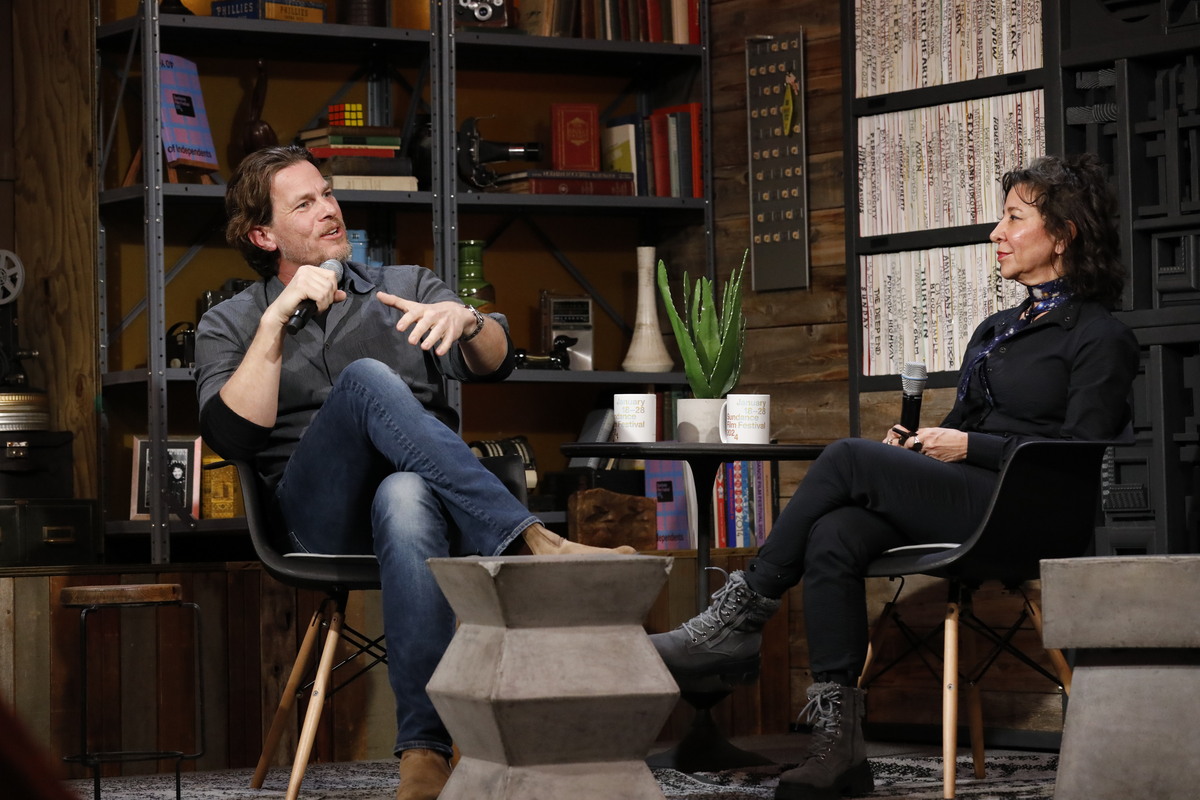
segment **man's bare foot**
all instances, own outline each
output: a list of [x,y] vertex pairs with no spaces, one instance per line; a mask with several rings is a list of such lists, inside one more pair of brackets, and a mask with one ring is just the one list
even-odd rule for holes
[[547,529],[540,524],[535,523],[523,531],[522,535],[529,555],[560,555],[635,554],[636,550],[630,546],[624,545],[614,548],[604,548],[585,545],[567,540]]

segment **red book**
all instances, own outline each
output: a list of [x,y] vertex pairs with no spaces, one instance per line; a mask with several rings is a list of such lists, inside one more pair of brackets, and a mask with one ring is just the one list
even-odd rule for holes
[[646,24],[647,41],[660,43],[663,42],[663,22],[662,9],[659,0],[648,0],[645,4],[647,26]]
[[622,180],[604,179],[536,177],[507,183],[497,186],[503,191],[509,193],[574,195],[634,196],[635,192],[635,185],[632,177]]
[[332,145],[333,146],[312,147],[308,149],[316,158],[328,158],[332,156],[353,156],[387,158],[394,158],[401,155],[401,148],[375,146]]
[[649,122],[654,181],[654,195],[661,197],[671,197],[671,188],[668,119],[666,114],[652,113],[649,118]]
[[556,103],[551,105],[552,164],[555,170],[568,170],[600,171],[599,109],[597,104],[578,104]]
[[695,45],[700,44],[699,0],[689,0],[687,11],[688,19],[688,43]]
[[[684,191],[684,197],[704,197],[704,176],[702,170],[702,152],[700,148],[700,128],[702,116],[699,103],[681,103],[676,106],[668,106],[654,109],[650,114],[650,133],[654,155],[654,194],[659,197],[671,197],[671,182],[670,141],[667,124],[667,116],[671,114],[685,114],[688,118],[688,129],[690,138],[691,164],[691,195]],[[659,179],[666,179],[665,184]]]

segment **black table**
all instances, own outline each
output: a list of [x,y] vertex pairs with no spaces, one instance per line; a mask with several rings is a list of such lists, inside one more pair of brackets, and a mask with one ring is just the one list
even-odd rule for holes
[[688,462],[694,475],[697,499],[697,612],[709,606],[708,576],[707,571],[713,531],[712,506],[715,479],[722,464],[735,461],[764,461],[813,460],[820,454],[825,445],[799,444],[762,444],[706,443],[664,441],[648,442],[563,443],[559,448],[567,457],[597,457],[609,459],[675,460]]
[[[823,450],[824,445],[778,444],[699,443],[667,441],[659,442],[566,443],[559,448],[567,457],[596,457],[608,459],[678,460],[687,462],[692,469],[697,495],[697,610],[701,611],[709,606],[708,573],[713,524],[712,504],[715,479],[722,464],[734,461],[814,460]],[[734,687],[716,682],[706,687],[681,688],[681,696],[696,712],[689,731],[675,747],[646,759],[650,767],[669,767],[685,772],[708,771],[773,763],[759,754],[739,749],[727,741],[711,716],[711,708],[731,693]]]

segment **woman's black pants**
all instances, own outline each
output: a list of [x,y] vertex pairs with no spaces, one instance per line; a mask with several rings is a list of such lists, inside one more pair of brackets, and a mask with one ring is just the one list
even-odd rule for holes
[[811,667],[813,673],[860,673],[865,660],[868,636],[864,573],[868,563],[889,548],[913,544],[965,541],[981,521],[998,477],[995,471],[962,463],[946,463],[906,449],[863,439],[843,439],[829,445],[810,467],[805,478],[777,520],[757,557],[748,565],[746,579],[752,589],[769,597],[778,597],[803,579],[803,604]]

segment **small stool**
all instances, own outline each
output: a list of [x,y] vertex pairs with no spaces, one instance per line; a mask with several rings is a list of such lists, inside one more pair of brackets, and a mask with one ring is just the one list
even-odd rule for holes
[[[108,762],[129,762],[174,759],[176,800],[181,798],[181,761],[196,759],[203,755],[205,738],[202,660],[200,656],[201,636],[201,622],[198,604],[182,601],[182,590],[180,584],[140,584],[129,585],[72,586],[63,588],[60,594],[61,605],[66,608],[80,608],[80,698],[81,702],[80,753],[62,757],[65,762],[78,763],[92,770],[94,787],[94,800],[100,799],[100,764]],[[131,608],[149,606],[165,606],[190,607],[194,614],[194,645],[197,681],[197,753],[185,753],[181,751],[121,751],[91,752],[88,747],[88,668],[87,623],[89,614],[104,608]]]

